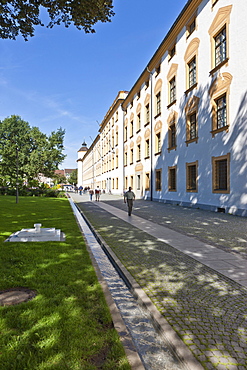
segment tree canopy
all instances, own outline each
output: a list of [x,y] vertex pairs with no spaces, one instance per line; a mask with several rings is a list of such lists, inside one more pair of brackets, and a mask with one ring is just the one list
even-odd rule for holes
[[83,29],[87,33],[91,33],[95,32],[93,26],[98,22],[110,22],[111,18],[114,14],[113,10],[113,0],[57,0],[2,0],[0,3],[0,38],[5,39],[11,39],[15,40],[20,33],[27,42],[29,37],[34,36],[35,25],[45,26],[40,18],[40,12],[42,8],[46,9],[50,20],[46,27],[51,28],[55,25],[60,25],[62,22],[67,28],[72,24],[79,30]]
[[38,127],[30,127],[29,123],[23,120],[18,116],[12,115],[12,116],[4,119],[0,124],[0,177],[2,185],[8,184],[13,187],[17,182],[21,185],[25,183],[30,185],[34,179],[37,178],[40,173],[48,177],[52,176],[60,163],[64,160],[65,156],[63,153],[64,148],[63,143],[65,132],[61,127],[56,131],[51,132],[48,136],[40,131]]

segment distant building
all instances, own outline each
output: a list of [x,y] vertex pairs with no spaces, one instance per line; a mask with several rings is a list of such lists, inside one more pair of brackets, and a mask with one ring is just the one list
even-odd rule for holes
[[67,180],[68,180],[68,179],[73,171],[77,170],[75,169],[63,169],[61,170],[55,170],[55,173],[56,175],[65,176]]
[[80,180],[83,186],[99,187],[113,193],[120,194],[131,185],[137,196],[141,198],[247,216],[247,67],[247,52],[246,26],[247,0],[189,0],[143,71],[128,93],[120,92],[102,121],[98,136],[80,160]]

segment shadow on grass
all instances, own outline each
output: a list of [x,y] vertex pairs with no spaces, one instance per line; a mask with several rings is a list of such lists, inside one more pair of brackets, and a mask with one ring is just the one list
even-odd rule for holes
[[94,370],[99,368],[129,370],[129,366],[117,333],[112,325],[112,320],[100,285],[98,281],[83,239],[76,223],[68,201],[63,199],[48,199],[32,200],[28,199],[22,199],[16,208],[8,208],[13,203],[9,200],[4,204],[9,216],[0,226],[1,234],[5,233],[3,224],[9,225],[8,220],[11,220],[11,211],[17,222],[10,225],[11,232],[32,225],[38,215],[38,221],[46,226],[60,228],[66,233],[66,242],[1,243],[0,255],[1,261],[0,290],[16,287],[26,287],[37,291],[37,296],[31,301],[12,306],[0,307],[0,369],[33,370],[37,369],[72,370],[83,369]]

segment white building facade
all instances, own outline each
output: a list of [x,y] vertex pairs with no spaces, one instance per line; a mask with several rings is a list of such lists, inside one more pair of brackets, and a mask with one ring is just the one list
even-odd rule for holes
[[[98,151],[96,143],[101,147],[101,170],[99,164],[95,171],[97,182],[102,188],[115,193],[121,193],[131,185],[137,196],[146,199],[237,214],[247,217],[247,78],[246,27],[247,2],[243,0],[189,0],[147,66],[126,96],[118,97],[108,112],[102,123],[98,139],[88,151]],[[115,136],[118,131],[118,145],[114,140],[109,147],[109,137]],[[116,168],[116,155],[118,151],[118,165]],[[114,117],[117,111],[118,122]],[[89,165],[84,164],[85,172]]]

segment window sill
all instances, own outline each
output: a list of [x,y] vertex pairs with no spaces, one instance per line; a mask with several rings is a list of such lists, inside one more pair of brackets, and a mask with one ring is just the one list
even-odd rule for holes
[[141,159],[137,159],[139,160],[136,160],[136,164],[137,163],[141,162]]
[[223,194],[229,194],[230,192],[230,190],[213,190],[212,193]]
[[167,148],[168,152],[173,151],[171,150],[176,150],[177,146],[173,146],[175,147],[171,147]]
[[146,122],[144,125],[144,127],[145,127],[150,124],[150,122]]
[[150,158],[150,156],[147,156],[144,158],[145,160]]
[[176,98],[174,101],[167,105],[167,109],[168,109],[173,105],[176,103]]
[[135,132],[138,133],[142,130],[140,129],[139,129]]
[[161,151],[157,152],[154,154],[156,156],[161,154]]
[[154,119],[159,118],[157,117],[161,116],[161,112],[157,114],[154,116]]
[[188,140],[185,141],[187,147],[190,143],[194,142],[198,143],[198,137],[196,137],[196,138]]
[[177,190],[175,189],[168,189],[169,192],[177,192]]
[[184,92],[186,95],[191,91],[197,87],[198,83],[196,82],[194,85],[189,88]]
[[218,65],[212,69],[209,73],[210,77],[212,75],[224,65],[228,63],[229,59],[230,58],[227,58]]
[[212,138],[213,137],[218,133],[225,131],[228,132],[229,130],[229,125],[225,125],[227,126],[224,126],[221,128],[210,131],[210,133],[212,134]]
[[186,192],[191,193],[196,193],[199,191],[196,189],[186,189]]

